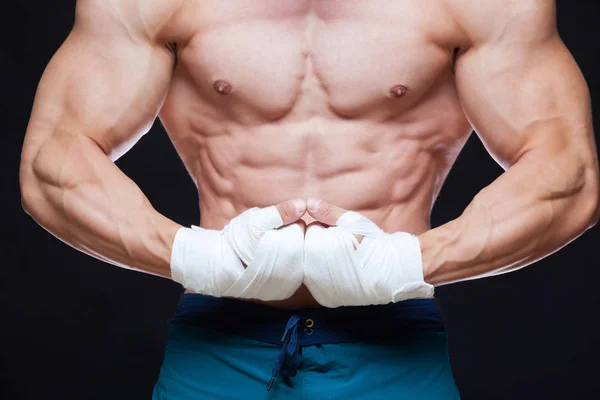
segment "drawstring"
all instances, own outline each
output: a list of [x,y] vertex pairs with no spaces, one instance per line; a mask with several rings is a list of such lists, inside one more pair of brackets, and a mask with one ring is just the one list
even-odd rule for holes
[[272,372],[272,376],[267,387],[267,391],[269,392],[278,374],[280,373],[284,376],[295,376],[298,368],[301,362],[301,357],[299,352],[300,348],[298,337],[298,326],[302,318],[294,314],[288,321],[286,325],[285,331],[281,340],[283,342],[281,350],[275,363]]

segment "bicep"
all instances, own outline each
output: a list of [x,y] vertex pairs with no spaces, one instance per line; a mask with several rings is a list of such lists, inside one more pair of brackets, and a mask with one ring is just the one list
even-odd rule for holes
[[456,68],[456,79],[459,95],[465,111],[475,130],[492,156],[506,169],[528,151],[541,149],[553,154],[572,150],[579,157],[592,158],[593,138],[589,92],[585,81],[576,63],[554,29],[538,31],[529,26],[521,27],[507,25],[502,34],[474,46],[458,58]]
[[55,135],[79,135],[88,137],[97,143],[105,153],[115,159],[130,148],[148,129],[156,117],[168,89],[173,62],[168,51],[139,38],[134,37],[115,21],[101,21],[95,25],[105,24],[101,27],[90,27],[88,22],[76,24],[72,32],[50,61],[39,83],[25,140],[24,156],[33,155],[42,144]]

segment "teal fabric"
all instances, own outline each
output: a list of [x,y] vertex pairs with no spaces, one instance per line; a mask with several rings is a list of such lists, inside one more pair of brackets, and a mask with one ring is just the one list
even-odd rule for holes
[[169,334],[163,364],[153,394],[153,400],[242,399],[345,399],[448,400],[460,398],[452,373],[447,352],[447,338],[445,332],[429,330],[411,331],[398,331],[384,338],[345,343],[305,345],[301,347],[301,362],[296,375],[280,379],[267,391],[273,365],[280,352],[280,346],[214,330],[206,327],[183,324],[169,324]]

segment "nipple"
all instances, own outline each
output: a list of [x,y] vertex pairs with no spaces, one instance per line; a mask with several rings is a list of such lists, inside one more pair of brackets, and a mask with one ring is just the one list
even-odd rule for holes
[[224,80],[218,80],[213,83],[213,87],[219,94],[224,95],[231,93],[232,89],[232,85],[228,82]]
[[389,89],[389,93],[391,97],[395,98],[399,98],[403,96],[408,92],[408,88],[406,86],[397,84],[393,86]]

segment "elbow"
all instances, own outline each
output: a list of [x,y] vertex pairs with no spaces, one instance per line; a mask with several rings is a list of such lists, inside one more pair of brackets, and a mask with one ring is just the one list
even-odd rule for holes
[[589,226],[588,229],[593,227],[597,224],[600,219],[600,200],[599,202],[600,194],[600,184],[599,186],[597,181],[596,184],[596,188],[593,195],[592,202],[592,211],[593,209],[592,215],[589,222]]
[[29,179],[22,181],[20,185],[21,203],[22,208],[27,215],[39,226],[57,236],[60,231],[61,226],[55,210],[52,206],[51,200],[45,192],[43,188],[43,183],[39,182],[34,176]]
[[[598,167],[596,163],[582,160],[576,157],[571,157],[561,164],[562,171],[566,171],[560,181],[562,185],[562,189],[570,200],[566,204],[566,216],[569,224],[578,235],[595,226],[598,222],[600,217],[600,183]],[[558,177],[562,175],[556,172],[554,176]]]
[[33,177],[20,183],[21,206],[24,212],[32,218],[34,222],[46,229],[49,229],[54,226],[53,210],[50,204],[50,200],[43,190],[43,185]]
[[590,229],[594,227],[598,222],[600,218],[600,208],[597,208],[596,212],[594,216],[590,222],[588,229]]
[[27,214],[31,216],[31,201],[29,200],[29,196],[24,194],[24,191],[22,187],[21,190],[21,204],[23,211]]
[[584,230],[586,230],[595,226],[598,222],[600,218],[600,183],[598,177],[597,171],[593,171],[588,175],[590,176],[581,194],[581,207],[578,208],[582,214],[582,218],[585,222]]
[[595,226],[598,223],[600,215],[600,185],[596,171],[590,168],[582,168],[576,180],[577,184],[562,193],[565,195],[559,197],[563,203],[559,218],[562,231],[565,239],[571,240],[579,236]]
[[35,164],[34,160],[24,160],[21,161],[19,176],[19,182],[21,205],[25,213],[36,219],[36,217],[45,203],[43,194],[41,188],[41,184],[35,170],[34,164]]
[[33,217],[36,210],[39,204],[39,184],[37,175],[35,169],[36,160],[38,159],[41,146],[37,148],[33,148],[25,143],[21,156],[19,168],[19,188],[20,192],[21,206],[25,213]]
[[21,205],[25,213],[35,218],[36,211],[39,207],[40,202],[39,199],[39,192],[36,184],[30,179],[21,179],[20,185]]

